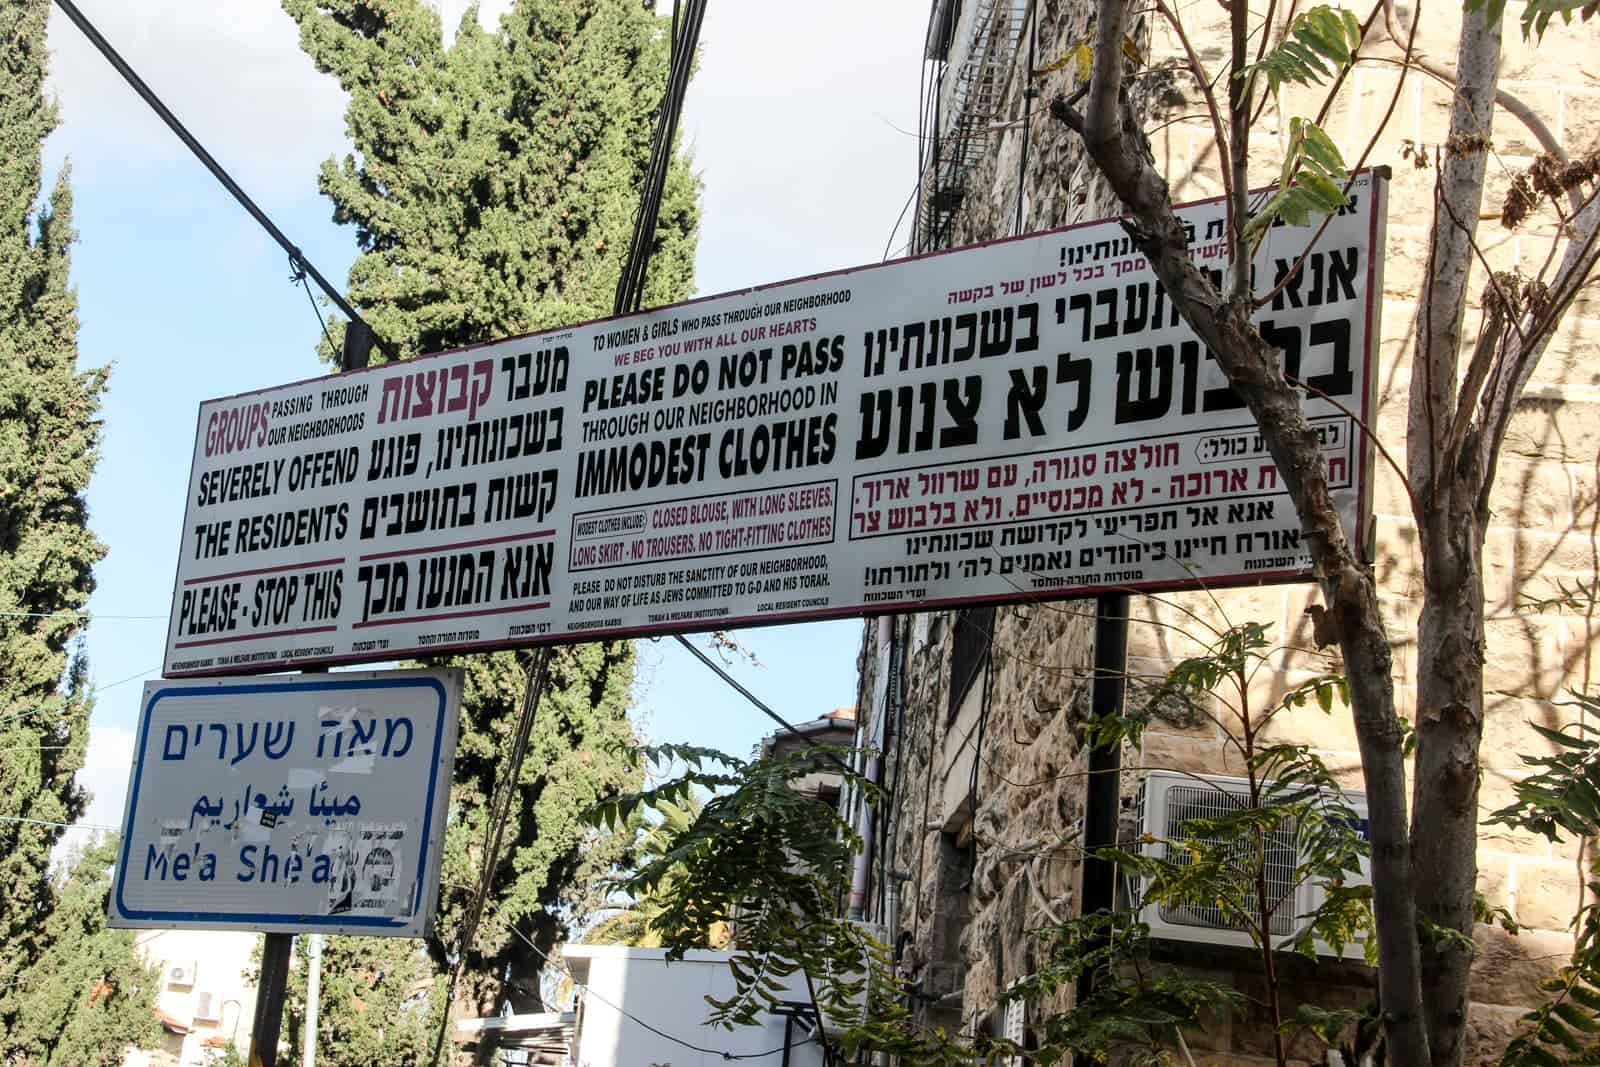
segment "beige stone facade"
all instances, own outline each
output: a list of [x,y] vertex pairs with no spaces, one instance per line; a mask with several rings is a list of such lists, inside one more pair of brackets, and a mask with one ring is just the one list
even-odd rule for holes
[[[928,1021],[964,1027],[992,1019],[999,991],[1035,966],[1026,930],[1076,912],[1079,881],[1073,838],[1084,803],[1079,727],[1088,713],[1087,675],[1093,656],[1093,601],[1064,601],[969,614],[943,613],[867,623],[862,653],[863,691],[870,694],[898,646],[902,708],[898,732],[875,724],[892,698],[861,708],[862,737],[883,737],[892,801],[883,822],[882,885],[874,885],[869,917],[889,927]],[[1600,573],[1597,473],[1600,469],[1600,305],[1589,299],[1569,315],[1520,407],[1498,469],[1486,554],[1489,609],[1482,807],[1486,813],[1508,802],[1525,753],[1546,751],[1527,721],[1556,726],[1577,713],[1559,704],[1567,688],[1589,685],[1596,623],[1592,612],[1528,611],[1524,603]],[[948,225],[922,244],[954,245],[1012,234],[1020,208],[1023,232],[1108,216],[1115,208],[1069,132],[1047,116],[1048,101],[1072,85],[1072,63],[1055,63],[1088,29],[1086,4],[1041,0],[1025,6],[1036,22],[1035,59],[1037,97],[1026,96],[1027,30],[1003,72],[966,193]],[[1404,156],[1418,145],[1430,155],[1445,135],[1451,88],[1414,72],[1397,91],[1398,67],[1378,62],[1360,64],[1326,125],[1349,161],[1358,158],[1393,100],[1393,115],[1366,160],[1392,169],[1382,316],[1379,436],[1401,466],[1416,294],[1422,282],[1435,169],[1416,169]],[[1577,845],[1555,847],[1528,835],[1486,827],[1479,837],[1480,890],[1527,929],[1520,937],[1479,929],[1470,1063],[1490,1062],[1537,991],[1536,978],[1560,961],[1581,891]],[[1310,650],[1309,585],[1236,590],[1216,597],[1134,598],[1129,667],[1132,678],[1157,677],[1194,648],[1195,619],[1265,622],[1285,648],[1257,679],[1254,697],[1270,699],[1324,665],[1325,655]],[[1521,41],[1516,3],[1508,9],[1502,88],[1531,107],[1570,152],[1600,148],[1600,31],[1556,26],[1537,48]],[[1375,492],[1377,571],[1394,648],[1400,714],[1411,716],[1415,700],[1414,639],[1420,592],[1415,532],[1399,479],[1381,462]],[[1158,161],[1180,201],[1219,194],[1211,130],[1182,73],[1141,81]],[[1140,767],[1226,773],[1239,770],[1210,722],[1159,722],[1124,760],[1124,790],[1134,792]],[[1297,710],[1273,723],[1274,736],[1310,744],[1356,789],[1360,772],[1349,713],[1336,704],[1332,712]],[[1551,224],[1534,222],[1513,234],[1485,218],[1478,235],[1492,266],[1536,272],[1550,248]],[[1503,110],[1497,116],[1486,213],[1539,148],[1526,128]],[[1245,1019],[1192,1041],[1200,1064],[1247,1064],[1268,1050],[1260,1020]],[[1257,185],[1271,178],[1290,116],[1315,108],[1311,93],[1296,89],[1254,127]],[[1419,50],[1444,68],[1453,66],[1459,4],[1426,11]],[[1224,8],[1194,3],[1181,8],[1196,49],[1211,62],[1222,55]],[[1312,988],[1343,981],[1355,996],[1371,979],[1359,967],[1308,972]],[[1151,65],[1182,56],[1172,34],[1145,25]],[[1246,960],[1218,961],[1242,988],[1256,981]],[[992,671],[989,714],[979,716],[986,671]]]

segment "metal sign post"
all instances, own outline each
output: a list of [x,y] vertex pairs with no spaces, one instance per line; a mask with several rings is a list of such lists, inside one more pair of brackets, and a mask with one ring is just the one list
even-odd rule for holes
[[[1096,851],[1116,846],[1120,806],[1120,742],[1096,743],[1089,753],[1084,815],[1084,850],[1086,854],[1082,869],[1081,914],[1086,915],[1115,909],[1115,864],[1097,857]],[[1091,713],[1095,721],[1121,714],[1125,697],[1130,596],[1126,593],[1111,593],[1097,597]],[[1086,971],[1078,978],[1076,994],[1079,1005],[1093,992],[1093,975]],[[1081,1054],[1074,1059],[1075,1067],[1091,1067],[1090,1061]]]
[[[266,933],[263,944],[262,961],[248,1063],[250,1067],[277,1067],[277,1051],[280,1040],[288,974],[292,955],[293,933]],[[302,1067],[314,1065],[317,1021],[316,999],[320,993],[320,979],[322,935],[313,933],[308,958],[312,973],[308,976],[306,1029]],[[372,330],[363,320],[356,318],[346,323],[340,369],[346,372],[368,366],[373,342]]]
[[293,940],[293,935],[288,933],[267,933],[264,940],[252,1028],[248,1067],[277,1067],[279,1043]]

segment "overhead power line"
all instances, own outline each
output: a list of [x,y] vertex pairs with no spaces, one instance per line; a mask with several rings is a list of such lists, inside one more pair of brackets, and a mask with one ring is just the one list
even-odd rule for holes
[[[159,670],[159,667],[152,667],[107,684],[98,686],[89,691],[85,698],[91,699],[108,690],[135,680]],[[52,710],[59,711],[67,706],[64,698],[60,706],[43,705],[5,715],[0,717],[0,724],[29,717],[42,712]]]
[[0,618],[72,619],[87,622],[91,620],[166,620],[170,617],[166,615],[125,615],[92,613],[86,609],[52,612],[0,611]]
[[[71,0],[55,0],[57,5],[131,87],[236,200],[269,234],[285,251],[293,262],[313,279],[333,303],[352,321],[370,330],[362,317],[344,297],[315,267],[179,120]],[[374,334],[374,342],[391,358],[398,358],[399,353]]]
[[[697,1045],[675,1036],[659,1028],[595,992],[587,985],[579,981],[565,965],[564,961],[553,959],[514,924],[509,924],[509,929],[548,965],[559,968],[582,996],[592,998],[660,1038],[701,1054],[719,1056],[726,1061],[762,1059],[785,1052],[785,1045],[757,1053],[733,1053],[726,1050]],[[816,1040],[814,1035],[786,1047],[791,1050]]]
[[101,824],[79,822],[75,823],[69,823],[57,820],[47,820],[16,816],[0,816],[0,822],[36,825],[67,829],[89,830],[103,832],[120,833],[120,828]]
[[672,13],[670,65],[667,83],[652,142],[650,158],[628,253],[615,295],[613,314],[620,315],[639,310],[641,305],[648,263],[653,246],[665,182],[676,141],[676,133],[705,11],[705,0],[675,0]]
[[[682,635],[675,635],[676,640],[725,682],[786,731],[796,737],[809,747],[820,747],[816,741],[789,722],[756,696],[695,645]],[[824,756],[848,777],[851,773],[850,769],[831,752],[825,752]]]

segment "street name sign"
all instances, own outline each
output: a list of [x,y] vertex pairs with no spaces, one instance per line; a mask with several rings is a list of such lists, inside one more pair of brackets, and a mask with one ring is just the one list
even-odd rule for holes
[[[163,673],[170,677],[271,669],[1034,598],[1306,579],[1311,567],[1296,515],[1251,417],[1114,219],[794,281],[205,403],[200,412]],[[1348,205],[1322,227],[1271,226],[1253,260],[1259,288],[1285,283],[1256,321],[1308,392],[1304,408],[1319,436],[1334,497],[1359,548],[1368,537],[1372,450],[1360,427],[1372,424],[1386,192],[1382,171],[1356,175]],[[1181,208],[1198,266],[1219,273],[1228,262],[1222,203],[1210,200]]]
[[108,922],[116,927],[172,927],[409,936],[427,935],[435,908],[462,683],[460,670],[370,672],[149,682],[145,689]]

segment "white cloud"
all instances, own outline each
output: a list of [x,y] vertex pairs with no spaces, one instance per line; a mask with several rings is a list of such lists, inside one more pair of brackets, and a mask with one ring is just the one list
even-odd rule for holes
[[922,33],[928,0],[817,0],[807,5],[711,4],[702,31],[699,71],[685,101],[684,131],[706,184],[699,272],[701,292],[714,292],[877,260],[915,178],[915,140],[890,125],[914,131]]
[[[205,4],[182,0],[78,0],[78,6],[109,42],[213,155],[247,187],[290,176],[309,187],[316,163],[343,148],[344,95],[332,78],[319,73],[298,46],[298,28],[275,0],[224,0]],[[112,169],[159,166],[188,155],[185,148],[57,7],[52,9],[49,27],[52,61],[49,84],[60,100],[64,122],[60,138],[79,165]]]
[[82,819],[84,823],[108,826],[121,826],[129,775],[134,755],[135,733],[129,728],[91,726],[84,767],[76,775],[79,785],[89,790],[93,797]]
[[[921,40],[928,0],[816,0],[808,5],[711,4],[703,27],[699,69],[688,96],[682,132],[706,181],[700,289],[707,293],[876,259],[915,179],[915,141],[889,124],[914,130]],[[270,199],[287,186],[309,196],[317,164],[344,149],[344,96],[332,79],[317,72],[298,46],[298,29],[275,0],[227,0],[211,4],[179,0],[78,0],[88,17],[246,189]],[[52,85],[61,100],[65,124],[54,148],[71,154],[85,176],[187,162],[185,149],[57,9],[51,14]],[[451,34],[469,0],[433,0]],[[479,18],[493,27],[512,0],[482,0]]]
[[120,727],[91,726],[84,767],[77,772],[76,783],[92,793],[89,805],[77,824],[64,833],[52,851],[51,866],[60,872],[73,864],[84,845],[104,827],[121,827],[128,781],[132,765],[135,741],[134,731]]

